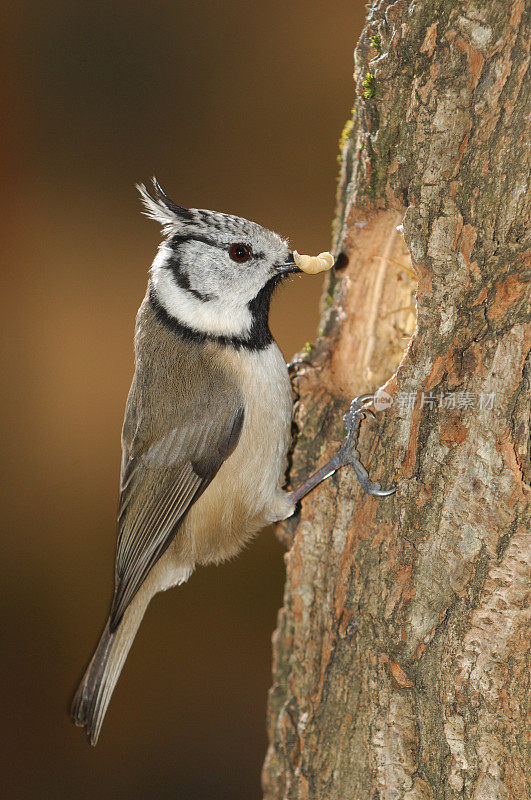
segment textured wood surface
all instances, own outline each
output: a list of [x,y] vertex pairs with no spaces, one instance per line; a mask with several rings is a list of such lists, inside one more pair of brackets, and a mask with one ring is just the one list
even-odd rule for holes
[[523,736],[529,676],[526,660],[529,636],[526,595],[529,579],[529,310],[524,233],[529,218],[526,110],[528,48],[522,2],[377,2],[373,3],[355,53],[356,100],[343,138],[334,246],[342,267],[331,277],[323,300],[321,332],[316,346],[294,363],[297,436],[290,479],[295,485],[338,447],[343,435],[341,418],[352,396],[384,385],[393,405],[362,429],[359,448],[372,476],[386,485],[397,482],[396,496],[382,500],[364,496],[346,468],[305,498],[299,518],[280,527],[279,534],[288,547],[285,596],[274,638],[273,684],[269,700],[269,748],[262,776],[266,800],[454,800],[489,800],[527,797]]

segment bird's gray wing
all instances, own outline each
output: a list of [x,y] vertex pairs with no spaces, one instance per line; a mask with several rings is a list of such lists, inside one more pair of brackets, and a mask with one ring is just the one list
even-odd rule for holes
[[238,442],[244,419],[244,408],[237,393],[232,393],[228,402],[226,391],[219,394],[213,393],[201,406],[190,404],[178,416],[177,424],[146,444],[138,435],[124,453],[119,510],[115,592],[110,619],[111,630],[115,630],[129,604],[149,572],[171,542],[186,513],[213,479],[223,462],[234,450]]

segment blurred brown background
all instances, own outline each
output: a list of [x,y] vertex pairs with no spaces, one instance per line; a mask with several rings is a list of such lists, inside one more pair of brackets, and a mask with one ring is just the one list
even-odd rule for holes
[[[135,312],[145,291],[146,274],[159,240],[158,226],[142,217],[133,184],[155,174],[176,202],[244,215],[289,236],[294,247],[310,254],[328,248],[335,190],[337,141],[353,99],[352,51],[365,11],[361,0],[309,4],[302,2],[92,2],[22,0],[4,11],[4,96],[7,139],[2,245],[4,265],[3,324],[3,521],[2,796],[9,798],[163,798],[252,800],[260,797],[259,774],[265,750],[265,706],[270,677],[270,641],[282,595],[284,550],[267,530],[234,563],[197,572],[185,587],[156,597],[142,625],[112,701],[99,745],[94,751],[66,716],[68,702],[103,625],[111,595],[120,432],[124,403],[132,373],[132,336]],[[287,358],[315,337],[321,281],[308,278],[294,280],[279,293],[274,304],[271,326]]]

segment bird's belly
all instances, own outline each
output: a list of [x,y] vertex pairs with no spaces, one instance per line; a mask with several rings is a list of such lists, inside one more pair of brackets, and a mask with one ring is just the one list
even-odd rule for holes
[[242,387],[245,400],[245,412],[244,423],[238,444],[233,453],[221,467],[212,482],[191,509],[176,537],[175,544],[179,563],[199,563],[218,562],[235,555],[250,537],[266,525],[279,517],[278,508],[286,503],[281,490],[287,465],[287,453],[291,434],[292,396],[286,365],[276,345],[272,345],[268,350],[251,354],[237,355],[238,383]]

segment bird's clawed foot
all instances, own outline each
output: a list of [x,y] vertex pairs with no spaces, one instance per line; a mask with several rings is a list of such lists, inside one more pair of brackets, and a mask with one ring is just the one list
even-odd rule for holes
[[334,458],[338,461],[338,468],[347,464],[352,466],[363,490],[368,494],[380,497],[392,495],[396,490],[395,485],[383,490],[380,483],[371,481],[367,471],[361,461],[357,446],[360,425],[362,420],[370,413],[374,417],[374,412],[367,407],[374,399],[374,394],[365,394],[357,397],[352,401],[349,409],[344,416],[344,422],[347,433],[344,443]]
[[352,466],[363,490],[368,494],[380,497],[384,497],[393,494],[397,489],[393,486],[388,489],[382,489],[380,483],[371,481],[367,471],[361,462],[359,453],[356,449],[361,421],[369,414],[375,415],[368,407],[374,399],[374,395],[366,394],[355,398],[352,402],[348,411],[344,417],[344,421],[347,433],[344,443],[338,452],[322,467],[289,494],[290,501],[296,504],[318,484],[335,473],[340,468],[347,465]]

